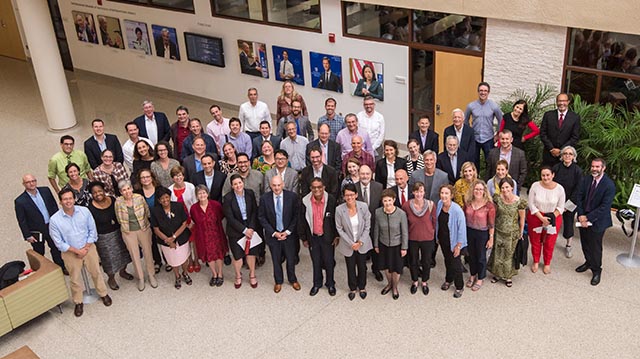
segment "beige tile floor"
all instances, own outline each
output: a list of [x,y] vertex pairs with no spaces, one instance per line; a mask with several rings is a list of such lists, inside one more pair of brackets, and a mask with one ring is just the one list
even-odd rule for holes
[[[627,269],[616,263],[615,256],[628,250],[629,244],[617,225],[606,236],[603,279],[599,286],[591,287],[589,274],[576,274],[573,269],[583,262],[579,244],[572,259],[563,258],[561,240],[557,244],[552,275],[533,274],[526,268],[516,277],[512,288],[487,282],[480,292],[466,291],[461,299],[452,299],[452,291],[444,293],[438,289],[444,277],[442,259],[433,272],[429,297],[410,295],[408,273],[402,279],[401,297],[397,302],[378,294],[383,285],[369,276],[367,300],[348,301],[344,261],[337,255],[336,273],[338,296],[330,297],[324,289],[314,298],[308,296],[312,277],[308,252],[304,251],[297,270],[303,289],[299,293],[286,285],[278,296],[272,292],[271,265],[266,265],[258,271],[259,289],[251,289],[247,282],[238,290],[232,288],[233,270],[225,266],[226,284],[219,289],[207,286],[209,275],[203,272],[194,275],[194,285],[175,291],[170,274],[159,274],[160,288],[137,292],[134,282],[121,282],[121,289],[111,293],[114,303],[109,309],[98,303],[86,306],[84,317],[74,318],[72,303],[65,303],[62,315],[54,309],[0,338],[0,357],[28,344],[41,358],[134,358],[239,357],[262,358],[346,357],[505,358],[538,356],[552,358],[640,358],[640,269]],[[26,260],[24,251],[30,247],[21,240],[13,210],[13,200],[22,190],[20,176],[31,171],[45,186],[47,160],[57,150],[60,133],[49,133],[33,72],[29,64],[0,57],[0,157],[2,182],[7,185],[0,194],[0,263],[16,259]],[[91,118],[100,117],[107,121],[107,131],[124,138],[123,123],[139,114],[141,100],[148,98],[171,117],[176,105],[183,104],[191,109],[192,116],[208,120],[207,110],[212,101],[84,72],[67,74],[79,125],[69,131],[80,145],[89,135]],[[233,106],[224,106],[227,116],[235,113]]]

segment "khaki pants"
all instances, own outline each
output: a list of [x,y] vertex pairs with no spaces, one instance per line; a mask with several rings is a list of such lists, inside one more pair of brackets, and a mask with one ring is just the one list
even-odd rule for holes
[[95,287],[99,296],[103,297],[107,295],[107,288],[103,277],[103,273],[100,267],[100,260],[95,245],[92,244],[87,254],[84,258],[80,258],[75,254],[69,251],[65,252],[61,254],[69,274],[72,297],[74,303],[79,304],[83,303],[83,291],[84,287],[82,281],[82,267],[85,266],[93,281]]
[[128,250],[133,263],[134,269],[136,276],[139,280],[144,280],[144,274],[140,257],[139,248],[142,248],[143,255],[147,273],[150,276],[155,275],[153,256],[152,251],[152,242],[151,229],[147,228],[146,230],[141,230],[129,232],[123,232],[122,235],[123,239]]

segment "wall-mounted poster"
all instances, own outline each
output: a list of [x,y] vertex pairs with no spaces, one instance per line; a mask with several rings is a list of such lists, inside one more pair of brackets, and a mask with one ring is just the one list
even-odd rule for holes
[[310,52],[310,63],[311,71],[312,87],[327,90],[343,93],[343,88],[341,68],[342,61],[340,56],[331,55],[322,53]]
[[266,46],[264,43],[242,40],[237,40],[238,46],[239,59],[242,73],[259,77],[265,78],[269,77],[267,61]]
[[178,44],[177,39],[176,29],[175,28],[158,25],[153,24],[152,27],[152,32],[154,40],[156,52],[157,56],[166,58],[167,59],[180,60],[180,56]]
[[383,64],[381,63],[365,60],[350,58],[350,90],[353,95],[363,97],[369,95],[381,101],[384,99],[383,86]]
[[103,46],[108,46],[114,48],[124,49],[124,43],[119,19],[117,18],[101,15],[97,15],[98,22],[100,35]]
[[124,20],[125,30],[127,40],[128,48],[133,50],[140,51],[147,55],[151,55],[152,54],[149,40],[148,31],[146,23],[142,22],[135,21],[129,20]]
[[92,14],[88,13],[80,12],[76,11],[72,11],[72,15],[74,20],[74,25],[76,32],[77,37],[79,41],[87,42],[91,43],[98,44],[98,38],[95,25],[94,19]]
[[289,80],[299,85],[304,85],[304,73],[302,59],[302,51],[300,50],[276,46],[272,46],[274,65],[276,72],[275,77],[277,81],[284,81]]

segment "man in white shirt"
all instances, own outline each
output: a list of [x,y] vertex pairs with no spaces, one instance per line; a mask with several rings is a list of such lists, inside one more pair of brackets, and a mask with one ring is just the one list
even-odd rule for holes
[[280,63],[280,68],[279,72],[281,80],[290,80],[294,78],[295,74],[293,64],[289,61],[288,57],[288,53],[285,49],[282,53],[283,60]]
[[219,106],[214,104],[210,107],[209,111],[212,116],[213,120],[207,125],[206,129],[206,133],[211,136],[214,140],[216,144],[219,154],[223,154],[222,147],[226,141],[226,137],[230,132],[229,123],[229,119],[223,117],[221,109]]
[[372,96],[365,96],[363,103],[364,110],[359,112],[357,115],[359,127],[363,130],[368,133],[372,143],[376,159],[382,158],[381,157],[382,144],[385,138],[385,125],[384,116],[375,110],[375,102]]
[[129,138],[122,146],[122,150],[124,158],[124,163],[123,163],[131,174],[133,169],[132,165],[133,159],[133,154],[135,145],[139,140],[143,140],[152,147],[154,146],[152,142],[148,139],[144,137],[139,136],[139,130],[138,126],[133,120],[125,124],[125,129],[129,137]]
[[244,126],[244,130],[250,136],[252,140],[259,135],[260,123],[265,120],[271,122],[271,115],[268,106],[263,102],[258,100],[258,92],[256,88],[249,88],[248,93],[249,101],[242,104],[239,110],[239,118]]

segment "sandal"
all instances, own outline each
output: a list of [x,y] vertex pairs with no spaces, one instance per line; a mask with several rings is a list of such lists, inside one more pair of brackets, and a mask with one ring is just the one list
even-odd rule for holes
[[258,283],[257,278],[256,276],[252,276],[254,277],[250,277],[250,286],[255,289],[256,288],[258,287]]
[[473,290],[471,291],[477,291],[481,289],[482,285],[482,283],[481,283],[475,282],[477,283],[474,283],[471,289]]
[[159,264],[155,264],[154,266],[154,270],[155,274],[159,273],[161,268],[161,265]]
[[171,272],[173,268],[172,266],[167,264],[165,267],[165,271],[167,272]]
[[238,289],[241,287],[242,283],[242,274],[240,277],[236,277],[236,281],[234,282],[234,286],[237,290]]
[[496,283],[501,280],[499,279],[501,278],[499,278],[495,276],[491,279],[491,283]]
[[176,289],[180,289],[181,287],[181,281],[180,277],[179,277],[175,279],[175,283],[174,286]]
[[510,286],[511,288],[513,284],[512,280],[506,280],[505,283],[506,286],[510,288]]
[[183,277],[186,284],[188,285],[192,285],[192,280],[188,274],[189,273],[183,272],[182,274],[182,278]]
[[216,287],[219,287],[223,285],[224,279],[223,277],[218,277],[217,284],[216,282]]
[[450,288],[451,285],[452,284],[448,282],[444,282],[441,287],[441,290],[446,291]]
[[476,281],[476,280],[475,276],[470,276],[466,284],[466,287],[470,288],[474,286]]

